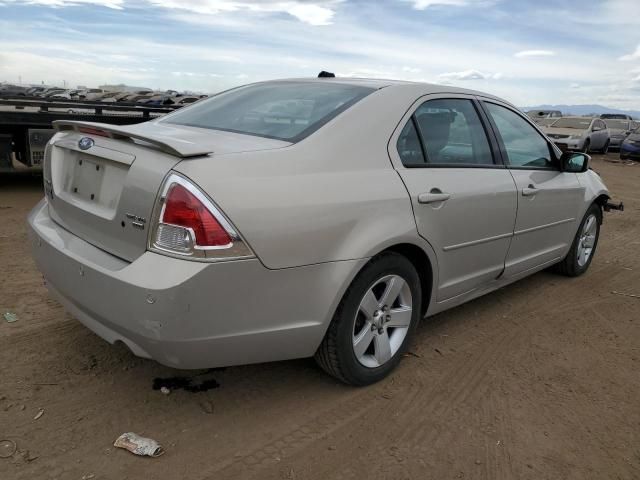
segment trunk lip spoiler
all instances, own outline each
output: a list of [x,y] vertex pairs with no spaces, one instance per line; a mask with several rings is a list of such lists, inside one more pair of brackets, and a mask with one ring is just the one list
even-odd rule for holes
[[168,138],[143,134],[133,131],[127,126],[122,126],[93,122],[66,120],[56,120],[51,123],[56,131],[78,131],[82,127],[100,130],[111,134],[113,138],[118,138],[122,139],[127,138],[139,140],[149,143],[157,147],[162,151],[171,155],[182,158],[205,156],[214,152],[210,149],[204,148],[194,143],[183,140],[179,140]]

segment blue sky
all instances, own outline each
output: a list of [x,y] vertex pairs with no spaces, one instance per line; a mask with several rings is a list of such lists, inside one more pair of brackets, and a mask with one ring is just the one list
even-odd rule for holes
[[119,83],[165,89],[170,88],[213,92],[236,85],[265,79],[316,75],[322,68],[344,76],[380,77],[453,84],[497,94],[521,106],[545,103],[597,103],[615,107],[640,110],[640,27],[637,20],[639,0],[544,0],[393,0],[385,1],[341,0],[0,0],[0,81],[40,83],[95,86],[106,83]]

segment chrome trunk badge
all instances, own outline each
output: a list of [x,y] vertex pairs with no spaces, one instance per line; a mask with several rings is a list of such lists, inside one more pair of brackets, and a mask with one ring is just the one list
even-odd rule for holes
[[94,141],[92,138],[88,137],[84,137],[80,139],[78,143],[78,147],[82,150],[87,150],[93,146],[94,145]]

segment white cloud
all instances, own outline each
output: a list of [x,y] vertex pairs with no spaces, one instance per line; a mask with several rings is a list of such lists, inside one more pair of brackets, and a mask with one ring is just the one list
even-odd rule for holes
[[571,83],[569,86],[569,88],[573,89],[577,89],[581,88],[581,85],[578,83]]
[[543,57],[554,56],[556,55],[554,51],[546,50],[525,50],[517,52],[513,55],[518,58],[531,57]]
[[321,0],[314,2],[304,2],[300,0],[287,0],[283,1],[275,0],[252,1],[232,0],[146,0],[151,4],[162,8],[206,15],[216,15],[222,13],[241,12],[266,13],[286,13],[305,23],[316,26],[328,25],[332,23],[332,19],[335,14],[334,7],[342,0]]
[[425,10],[430,7],[435,6],[466,6],[471,2],[468,0],[402,0],[404,1],[413,3],[413,8],[417,10]]
[[454,80],[479,80],[486,79],[487,75],[477,70],[469,69],[471,70],[467,70],[458,72],[451,72],[445,73],[438,75],[438,78],[449,81]]
[[65,7],[72,6],[91,5],[102,6],[114,9],[122,9],[126,0],[0,0],[0,5],[7,5],[13,3],[19,3],[29,5],[39,5],[51,7]]
[[216,15],[222,13],[242,12],[265,13],[286,13],[307,24],[317,26],[330,25],[335,14],[334,7],[343,1],[341,0],[318,0],[314,2],[299,0],[263,0],[259,1],[237,0],[139,0],[135,2],[131,0],[0,0],[0,5],[16,4],[35,5],[40,5],[52,7],[64,7],[84,5],[96,5],[116,9],[121,9],[127,6],[145,3],[162,8],[205,15]]
[[624,55],[620,57],[619,58],[620,61],[629,61],[636,60],[640,59],[640,44],[633,53]]
[[421,72],[421,69],[407,66],[405,66],[401,68],[403,72],[412,73],[417,73]]

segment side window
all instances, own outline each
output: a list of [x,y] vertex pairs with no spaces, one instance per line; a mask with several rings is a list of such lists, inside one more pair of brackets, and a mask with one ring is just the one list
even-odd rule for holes
[[425,151],[425,160],[427,165],[458,165],[463,166],[494,165],[491,149],[483,126],[472,101],[464,99],[438,99],[428,101],[421,105],[415,112],[413,117],[418,129]]
[[424,166],[425,162],[421,145],[414,123],[413,118],[411,118],[404,127],[397,142],[397,150],[404,166],[410,167],[415,166]]
[[523,167],[555,167],[552,161],[548,143],[527,121],[509,109],[493,103],[484,103],[497,128],[507,154],[509,165]]

